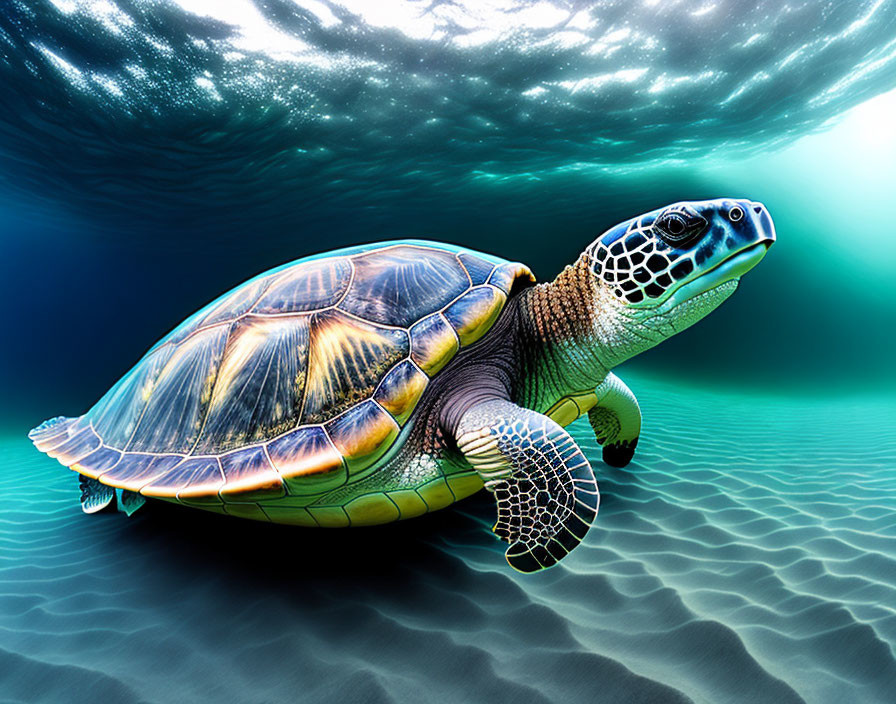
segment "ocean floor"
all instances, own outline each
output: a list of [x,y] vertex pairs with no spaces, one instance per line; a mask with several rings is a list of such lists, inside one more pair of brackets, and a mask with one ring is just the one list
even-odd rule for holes
[[[893,704],[896,694],[896,400],[872,397],[800,399],[687,388],[628,375],[645,413],[644,434],[634,463],[622,471],[604,466],[587,424],[577,421],[572,430],[595,464],[602,493],[601,512],[584,545],[553,570],[531,576],[516,574],[503,562],[502,546],[489,532],[494,510],[485,493],[432,516],[379,528],[321,531],[257,524],[162,504],[150,505],[130,519],[112,512],[89,517],[79,511],[76,475],[31,448],[24,427],[2,431],[0,454],[0,702],[482,702],[781,704]],[[47,407],[47,416],[79,410]]]

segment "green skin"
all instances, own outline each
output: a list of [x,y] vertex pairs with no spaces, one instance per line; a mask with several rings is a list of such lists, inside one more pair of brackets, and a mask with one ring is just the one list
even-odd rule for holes
[[[512,567],[526,573],[552,566],[579,543],[598,510],[598,491],[590,465],[563,426],[586,411],[608,464],[621,467],[631,461],[640,431],[641,413],[634,395],[610,369],[700,320],[734,292],[741,276],[761,259],[776,237],[770,217],[762,205],[744,200],[721,199],[670,206],[617,226],[600,237],[552,282],[532,287],[513,297],[487,337],[461,353],[430,384],[397,450],[367,479],[331,493],[316,504],[342,505],[359,496],[419,488],[448,476],[455,501],[484,486],[495,494],[499,509],[495,533],[510,544],[506,556]],[[567,397],[577,397],[577,405],[560,414],[544,415]],[[649,280],[630,250],[641,248],[652,267]],[[613,251],[617,241],[625,243],[623,252]]]

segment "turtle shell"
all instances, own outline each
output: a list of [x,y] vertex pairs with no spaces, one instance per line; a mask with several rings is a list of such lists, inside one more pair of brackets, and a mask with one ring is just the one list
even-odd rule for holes
[[254,502],[291,496],[310,497],[368,475],[408,421],[428,383],[460,349],[476,342],[490,329],[514,289],[535,281],[528,267],[462,248],[420,241],[400,241],[340,250],[300,260],[258,276],[215,300],[162,339],[84,416],[48,421],[30,434],[38,448],[68,466],[107,485],[195,505]]

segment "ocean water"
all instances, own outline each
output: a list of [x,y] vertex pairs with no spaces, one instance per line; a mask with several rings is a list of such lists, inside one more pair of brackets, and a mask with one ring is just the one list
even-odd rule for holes
[[[0,702],[500,702],[892,704],[896,697],[896,244],[891,198],[896,186],[896,3],[888,1],[766,3],[717,0],[653,2],[432,2],[124,0],[10,0],[0,6],[0,630]],[[731,195],[765,202],[776,222],[779,240],[732,298],[703,322],[617,369],[641,401],[645,428],[634,462],[624,470],[605,467],[586,422],[570,428],[594,466],[602,494],[600,513],[584,544],[553,570],[527,577],[510,570],[492,533],[493,500],[482,494],[426,518],[368,529],[314,531],[259,524],[153,503],[133,516],[81,514],[75,475],[33,449],[25,433],[46,417],[82,414],[163,334],[218,294],[270,267],[335,246],[403,237],[432,237],[528,263],[541,280],[550,279],[606,227],[669,202]]]
[[504,564],[502,544],[489,533],[494,511],[490,497],[480,496],[420,520],[367,529],[318,531],[252,523],[155,504],[127,519],[121,514],[81,515],[75,475],[34,451],[22,435],[6,435],[0,448],[3,471],[0,686],[8,701],[105,701],[512,702],[892,702],[896,675],[896,491],[894,417],[896,402],[865,396],[818,400],[711,391],[636,376],[631,381],[646,413],[644,436],[635,461],[624,470],[604,467],[587,423],[577,420],[572,431],[596,467],[602,492],[601,513],[583,545],[555,568],[531,577],[515,573]]

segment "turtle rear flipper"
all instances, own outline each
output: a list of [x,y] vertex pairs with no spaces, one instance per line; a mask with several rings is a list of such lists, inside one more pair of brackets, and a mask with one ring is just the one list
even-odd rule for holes
[[116,497],[118,510],[130,516],[145,504],[145,498],[138,493],[126,490],[118,489],[103,484],[97,480],[83,475],[79,475],[81,494],[80,502],[84,513],[92,514],[100,511],[110,506]]
[[81,497],[80,499],[82,510],[86,513],[90,514],[98,512],[108,507],[115,498],[115,491],[113,488],[103,484],[97,480],[87,477],[83,475],[79,475],[80,481]]
[[118,510],[125,513],[129,517],[138,510],[145,504],[145,498],[140,494],[136,492],[123,489],[118,489],[116,493],[118,501]]
[[485,482],[485,487],[494,494],[498,505],[498,519],[493,529],[500,538],[511,544],[504,555],[514,569],[527,573],[553,566],[581,542],[597,514],[599,499],[597,484],[589,463],[571,436],[558,424],[546,416],[503,400],[494,400],[479,404],[465,414],[458,429],[458,446]]

